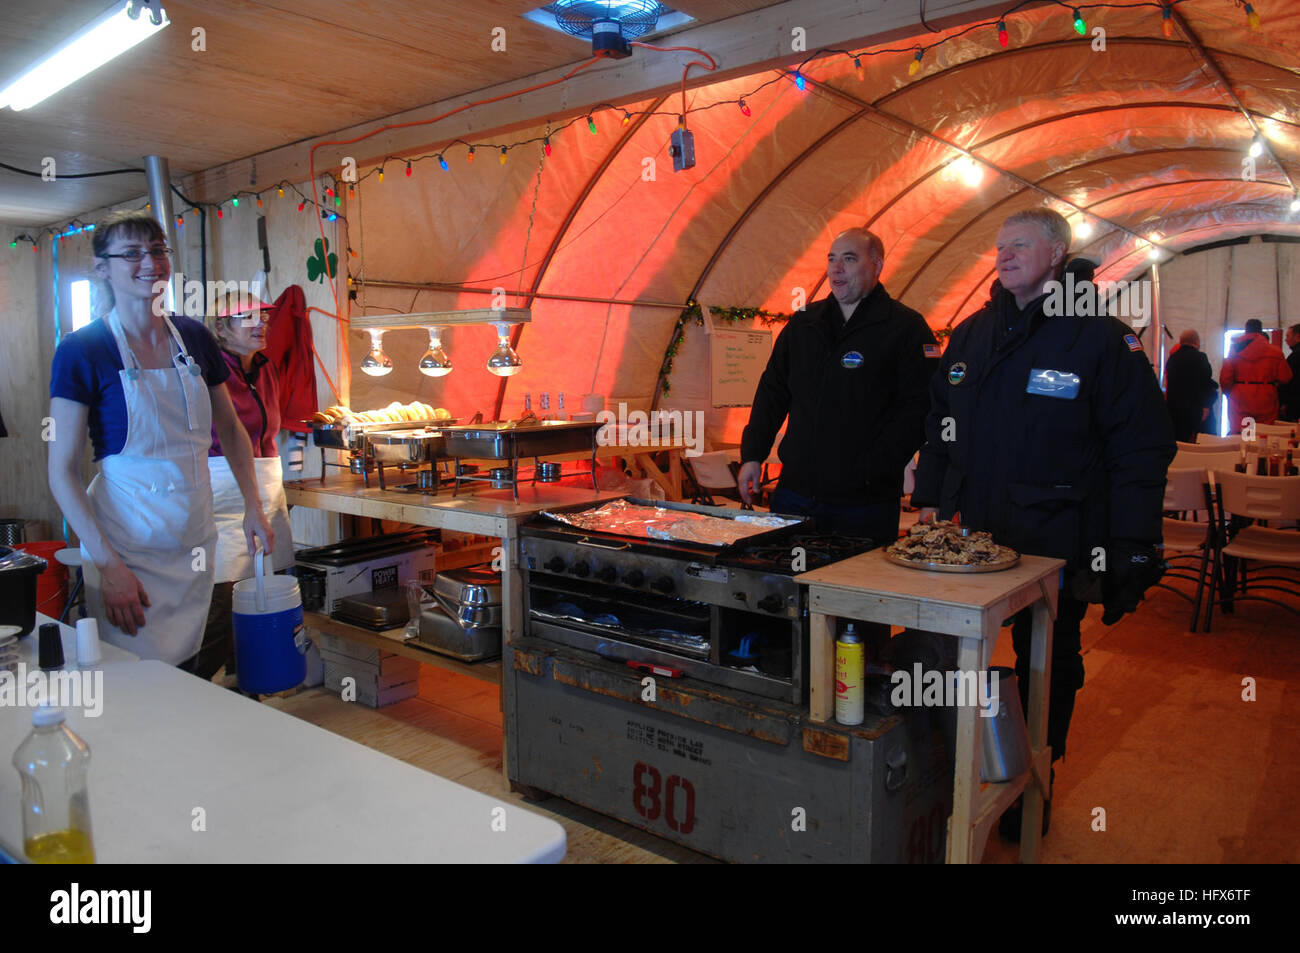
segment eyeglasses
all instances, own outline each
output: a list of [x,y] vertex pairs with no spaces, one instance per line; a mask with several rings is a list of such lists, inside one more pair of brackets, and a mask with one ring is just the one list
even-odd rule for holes
[[108,259],[120,258],[132,263],[139,262],[147,255],[154,259],[161,259],[169,257],[172,253],[173,249],[165,247],[153,247],[145,251],[135,248],[129,249],[125,252],[117,254],[106,254],[100,257]]

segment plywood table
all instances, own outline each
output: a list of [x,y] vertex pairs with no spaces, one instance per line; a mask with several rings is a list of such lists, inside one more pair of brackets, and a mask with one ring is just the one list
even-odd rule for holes
[[[510,801],[474,791],[157,661],[115,661],[102,664],[102,712],[70,708],[67,723],[91,748],[88,788],[96,859],[102,863],[486,863],[557,862],[565,856],[566,836],[561,826]],[[19,774],[11,769],[0,772],[0,848],[17,857],[23,856]],[[31,728],[29,709],[0,707],[0,750],[14,751]]]
[[1021,857],[1024,862],[1037,862],[1044,795],[1049,795],[1051,751],[1046,742],[1050,659],[1062,561],[1025,555],[1015,568],[993,573],[959,574],[920,571],[890,563],[880,548],[795,577],[809,587],[811,688],[810,720],[824,723],[833,717],[836,618],[897,625],[958,638],[958,668],[962,671],[987,671],[1003,621],[1032,606],[1033,618],[1027,722],[1032,754],[1030,771],[1008,782],[981,784],[982,738],[976,706],[958,706],[954,770],[954,800],[947,841],[949,863],[979,862],[993,824],[1023,790]]

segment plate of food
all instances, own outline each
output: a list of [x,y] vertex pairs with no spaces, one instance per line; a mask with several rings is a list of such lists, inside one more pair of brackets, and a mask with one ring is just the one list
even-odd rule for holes
[[971,530],[949,520],[915,524],[907,534],[885,549],[886,560],[914,569],[958,573],[978,573],[1004,570],[1016,565],[1021,556],[1012,549],[994,543],[990,533]]

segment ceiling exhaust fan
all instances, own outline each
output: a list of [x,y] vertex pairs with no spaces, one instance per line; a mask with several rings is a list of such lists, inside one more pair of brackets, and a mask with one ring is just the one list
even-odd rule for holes
[[557,0],[542,8],[554,16],[558,27],[569,35],[591,39],[593,55],[615,58],[625,58],[631,55],[630,41],[654,31],[665,6],[655,0]]

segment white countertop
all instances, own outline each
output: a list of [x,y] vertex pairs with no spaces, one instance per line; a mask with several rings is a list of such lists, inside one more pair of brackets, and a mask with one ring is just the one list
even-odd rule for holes
[[[566,837],[561,825],[527,811],[515,802],[483,795],[157,661],[134,661],[134,656],[104,645],[105,661],[94,672],[102,673],[102,712],[97,718],[80,708],[70,709],[67,723],[90,747],[89,791],[96,858],[101,863],[305,863],[558,862],[566,852]],[[21,858],[20,778],[8,760],[30,730],[30,707],[0,707],[0,830],[0,845]],[[67,645],[67,671],[75,671],[75,647]],[[194,830],[200,815],[207,830]]]

